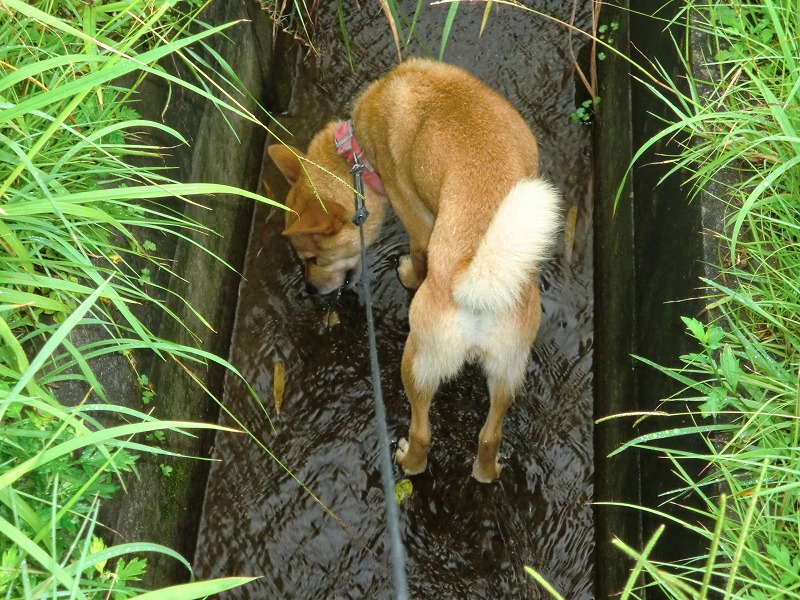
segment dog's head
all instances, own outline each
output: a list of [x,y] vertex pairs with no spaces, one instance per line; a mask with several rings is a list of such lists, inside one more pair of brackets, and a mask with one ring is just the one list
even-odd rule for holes
[[[353,190],[349,183],[351,176],[347,162],[336,153],[333,137],[335,123],[331,123],[311,140],[307,154],[288,146],[270,145],[267,153],[291,185],[285,204],[290,210],[286,212],[285,228],[283,232],[304,264],[304,273],[307,291],[311,294],[327,294],[353,282],[361,273],[360,231],[351,221],[354,211]],[[374,241],[383,219],[385,201],[368,191],[366,201],[370,215],[365,225],[365,236],[368,244]]]

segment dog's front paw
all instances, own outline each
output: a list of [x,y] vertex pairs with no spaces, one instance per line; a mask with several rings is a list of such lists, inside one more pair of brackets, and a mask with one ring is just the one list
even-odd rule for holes
[[423,458],[421,461],[417,460],[416,465],[409,454],[409,443],[404,437],[398,440],[395,458],[396,462],[401,466],[406,474],[410,475],[414,475],[424,472],[427,466],[427,459]]
[[477,460],[473,463],[472,475],[479,483],[492,483],[499,475],[503,466],[496,462],[492,465],[486,466],[481,465]]
[[397,274],[399,279],[403,286],[409,289],[417,289],[421,285],[422,281],[418,276],[414,268],[413,262],[409,254],[400,257],[397,269]]

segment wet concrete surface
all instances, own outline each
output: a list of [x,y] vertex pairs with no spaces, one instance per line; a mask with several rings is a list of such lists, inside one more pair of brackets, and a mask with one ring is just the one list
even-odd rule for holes
[[[414,493],[399,506],[411,598],[548,598],[523,569],[527,565],[538,569],[567,599],[593,598],[592,444],[592,360],[593,334],[591,137],[588,128],[568,123],[576,101],[567,29],[540,17],[502,6],[491,14],[484,36],[478,36],[484,3],[460,7],[444,59],[470,70],[508,98],[530,124],[539,141],[543,174],[563,191],[567,208],[576,208],[576,225],[540,273],[544,319],[531,355],[527,383],[506,417],[501,459],[505,466],[497,483],[480,485],[470,477],[477,437],[488,408],[487,390],[479,369],[471,367],[438,391],[431,410],[433,441],[427,473],[412,478]],[[265,402],[266,415],[239,380],[228,378],[224,403],[280,462],[247,435],[218,435],[195,561],[196,576],[262,575],[259,581],[225,594],[225,598],[392,598],[392,593],[363,301],[357,289],[328,300],[306,296],[298,261],[281,235],[283,214],[262,206],[256,210],[240,296],[231,360]],[[320,8],[316,55],[297,55],[287,111],[279,120],[295,135],[284,140],[301,147],[328,119],[347,116],[351,101],[369,81],[391,69],[398,57],[379,3],[362,3],[360,11],[351,5],[346,16],[354,59],[352,71],[339,39],[335,5]],[[407,434],[409,411],[400,380],[399,363],[407,332],[408,293],[394,274],[397,258],[406,251],[407,238],[393,216],[369,256],[381,373],[390,434],[396,439]],[[427,47],[437,49],[447,6],[425,8],[416,30]],[[275,364],[284,365],[285,391],[279,416],[272,404]],[[281,176],[268,164],[262,175],[279,200],[286,191]],[[536,1],[536,9],[568,21],[572,6]],[[589,2],[580,0],[575,24],[588,27]],[[489,126],[475,140],[495,153]],[[414,41],[405,55],[424,55],[422,44]],[[405,476],[395,467],[395,480]]]

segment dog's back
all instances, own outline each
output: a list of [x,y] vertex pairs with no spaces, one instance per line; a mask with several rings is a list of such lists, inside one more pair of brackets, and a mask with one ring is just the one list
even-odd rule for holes
[[408,60],[392,71],[388,76],[373,83],[355,104],[354,117],[361,138],[374,154],[374,163],[379,165],[393,204],[414,242],[420,242],[427,256],[425,277],[448,290],[464,308],[497,310],[512,305],[533,273],[537,263],[547,255],[560,219],[557,196],[552,186],[538,178],[538,149],[535,139],[520,115],[496,92],[466,72],[452,65],[426,60]]

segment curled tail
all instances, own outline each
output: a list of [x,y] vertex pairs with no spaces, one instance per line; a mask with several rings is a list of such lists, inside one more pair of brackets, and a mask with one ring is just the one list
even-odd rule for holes
[[517,302],[539,262],[549,256],[552,245],[561,227],[560,195],[552,185],[541,179],[527,179],[515,185],[500,205],[466,270],[456,280],[453,291],[455,301],[461,307],[478,312],[501,312],[510,308]]

